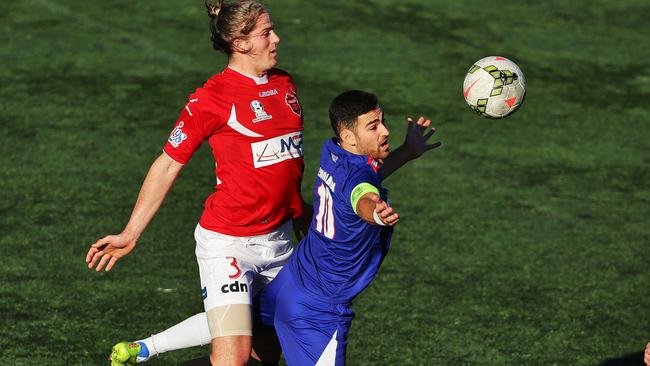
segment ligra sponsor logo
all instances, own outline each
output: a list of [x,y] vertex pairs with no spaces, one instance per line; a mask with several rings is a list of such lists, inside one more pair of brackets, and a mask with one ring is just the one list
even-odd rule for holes
[[235,281],[234,283],[229,284],[225,284],[221,287],[221,291],[222,293],[241,292],[248,292],[248,285],[245,283],[240,283],[239,281]]
[[275,89],[273,89],[271,90],[259,92],[259,97],[261,98],[270,96],[278,94],[278,91]]
[[253,162],[256,169],[257,168],[272,165],[287,160],[302,157],[303,153],[302,132],[299,131],[251,144]]

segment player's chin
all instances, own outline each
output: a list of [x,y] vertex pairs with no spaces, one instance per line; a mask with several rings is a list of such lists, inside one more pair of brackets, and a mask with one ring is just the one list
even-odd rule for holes
[[390,151],[387,149],[381,149],[377,151],[376,151],[373,157],[375,159],[383,159],[387,158],[390,154]]
[[385,159],[390,153],[390,145],[388,141],[385,141],[385,142],[379,145],[377,151],[377,158],[381,159]]
[[273,51],[275,52],[270,53],[268,61],[269,65],[269,69],[275,67],[278,61],[277,60],[277,51]]

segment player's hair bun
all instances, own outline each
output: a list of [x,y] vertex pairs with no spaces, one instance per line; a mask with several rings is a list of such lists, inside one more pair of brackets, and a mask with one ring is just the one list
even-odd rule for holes
[[223,0],[216,0],[216,2],[213,6],[211,0],[205,0],[205,3],[208,14],[211,18],[215,18],[218,16],[221,9],[222,8]]

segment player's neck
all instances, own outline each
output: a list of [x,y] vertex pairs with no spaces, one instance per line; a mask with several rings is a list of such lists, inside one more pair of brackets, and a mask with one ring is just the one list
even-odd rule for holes
[[364,154],[358,151],[355,145],[352,145],[345,143],[346,142],[340,139],[337,139],[336,142],[338,145],[346,151],[356,155],[364,155]]
[[242,74],[252,78],[259,78],[265,76],[268,70],[259,67],[253,63],[238,57],[230,57],[228,66],[234,70]]
[[236,72],[237,73],[246,77],[253,80],[257,85],[267,84],[268,83],[268,79],[266,74],[264,74],[260,77],[255,76],[244,73],[235,68],[228,64],[228,68]]

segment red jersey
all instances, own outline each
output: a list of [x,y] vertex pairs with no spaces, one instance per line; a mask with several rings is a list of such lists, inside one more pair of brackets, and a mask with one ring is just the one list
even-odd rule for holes
[[253,236],[270,232],[288,220],[302,215],[302,202],[300,187],[304,169],[302,137],[303,124],[302,111],[290,75],[280,70],[272,69],[263,78],[251,78],[227,67],[223,72],[212,77],[200,88],[190,96],[163,150],[166,154],[179,163],[186,164],[205,139],[209,142],[216,164],[216,178],[215,191],[206,199],[204,211],[199,222],[202,228],[232,236]]

